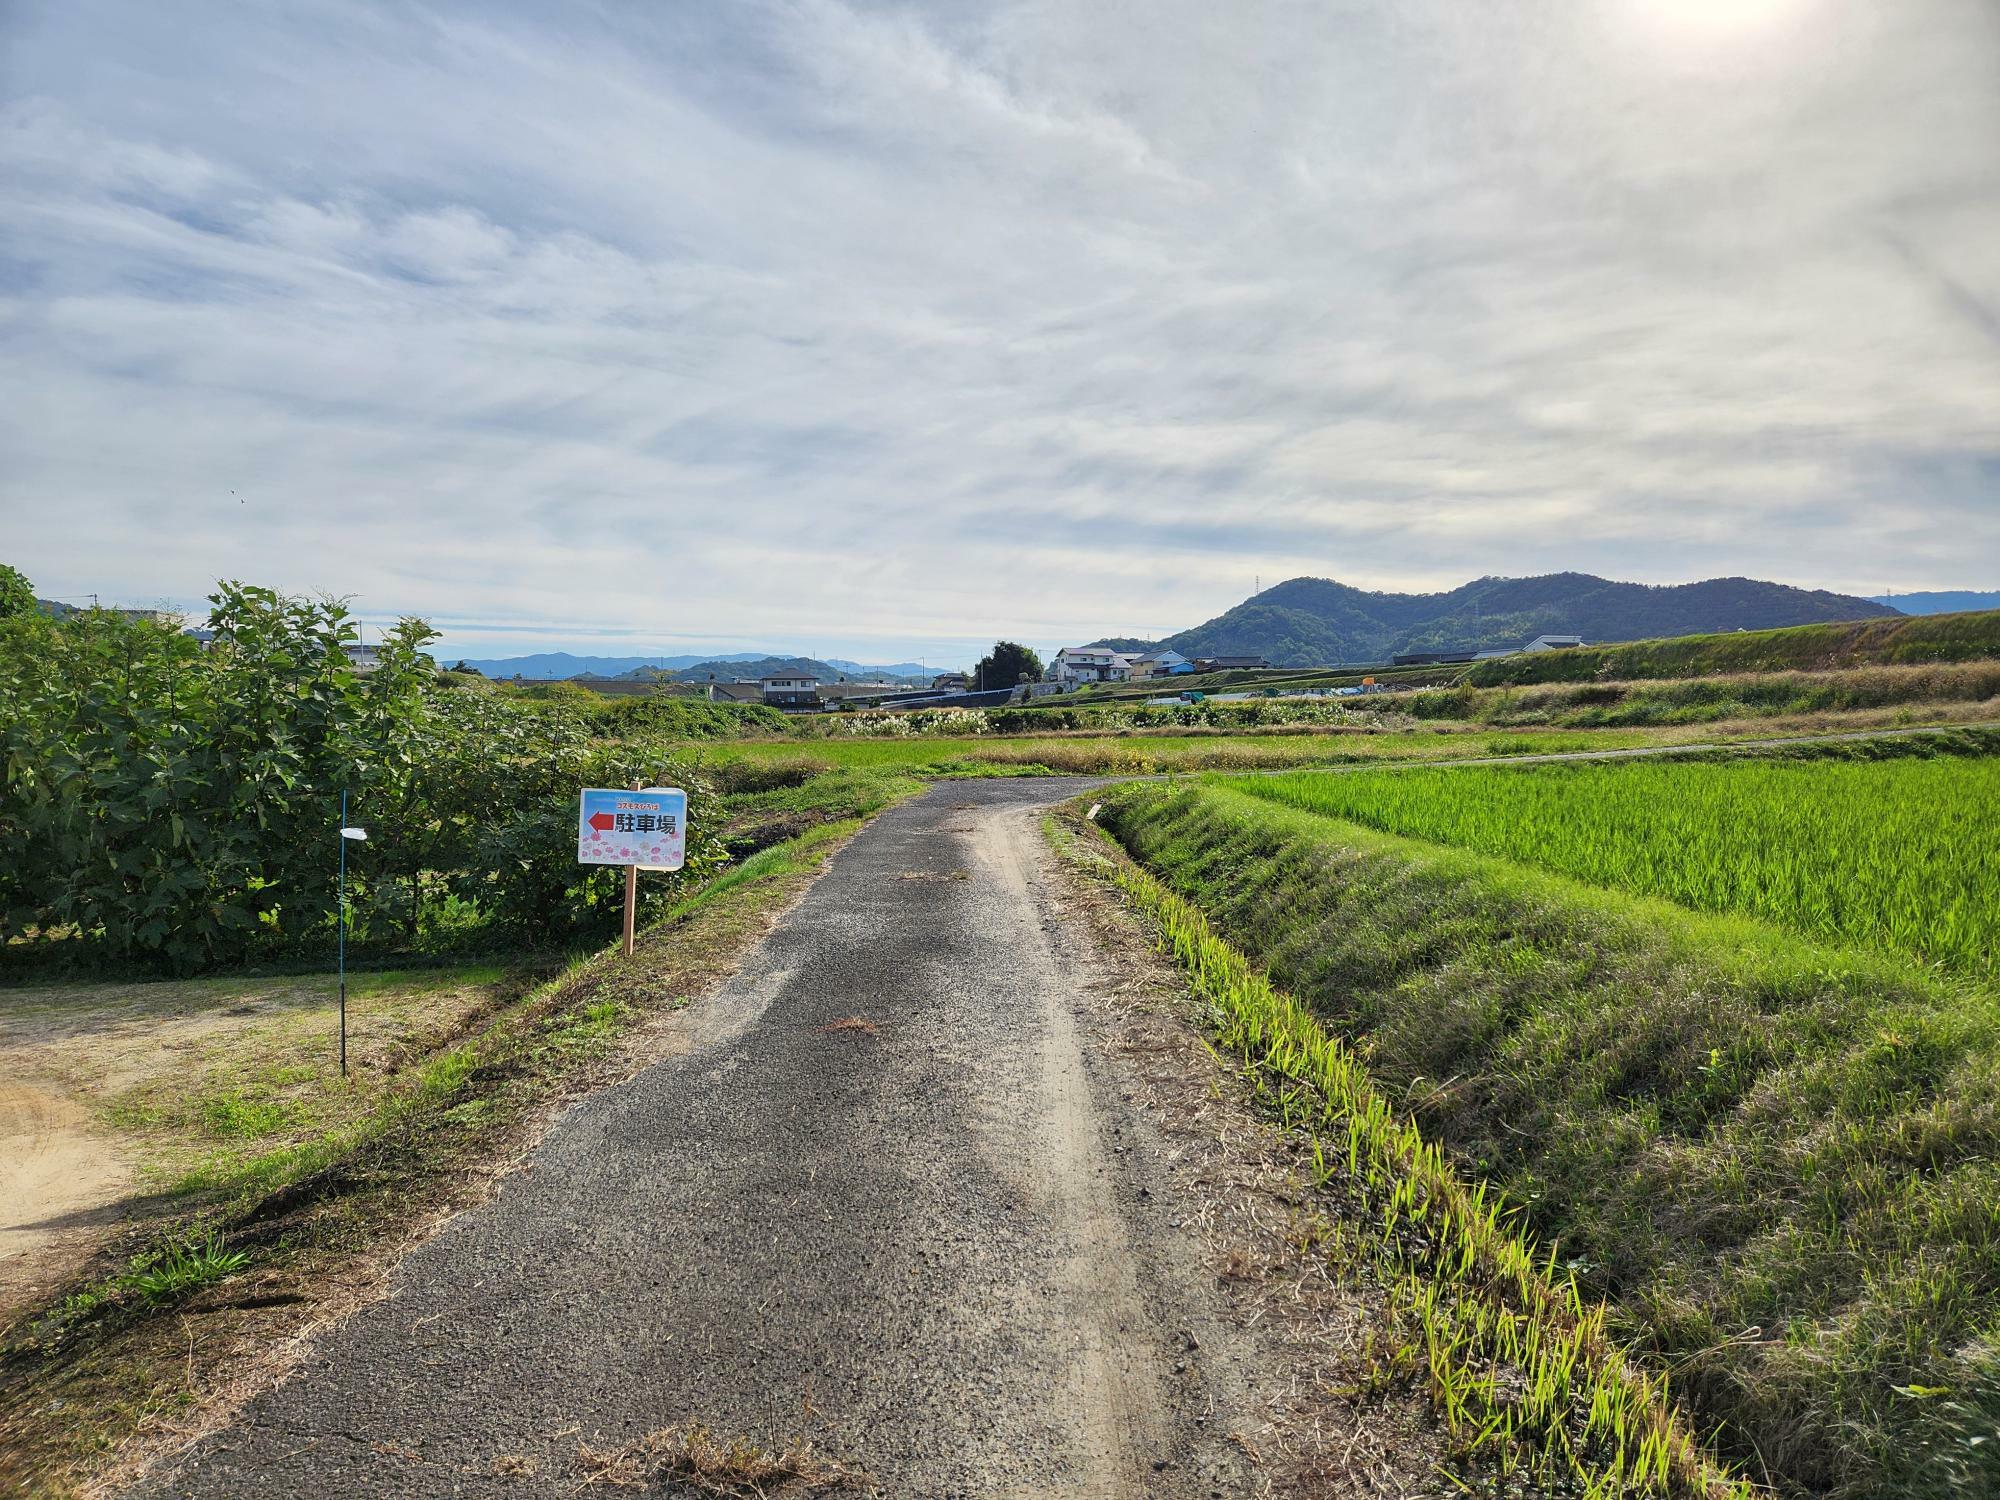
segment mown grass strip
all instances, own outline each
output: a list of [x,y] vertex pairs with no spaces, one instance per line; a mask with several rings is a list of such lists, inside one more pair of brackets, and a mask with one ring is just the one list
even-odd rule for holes
[[1319,1157],[1323,1181],[1341,1174],[1377,1215],[1372,1237],[1392,1306],[1421,1332],[1421,1362],[1433,1398],[1463,1450],[1488,1457],[1503,1474],[1524,1465],[1539,1477],[1574,1483],[1584,1495],[1749,1496],[1751,1487],[1726,1475],[1688,1431],[1662,1378],[1634,1367],[1607,1333],[1605,1308],[1582,1297],[1573,1281],[1517,1231],[1495,1192],[1464,1180],[1443,1152],[1379,1092],[1355,1054],[1294,998],[1279,991],[1191,905],[1117,851],[1111,876],[1133,904],[1155,924],[1161,946],[1186,973],[1196,996],[1213,1008],[1217,1036],[1271,1092],[1287,1124],[1311,1129],[1332,1151]]

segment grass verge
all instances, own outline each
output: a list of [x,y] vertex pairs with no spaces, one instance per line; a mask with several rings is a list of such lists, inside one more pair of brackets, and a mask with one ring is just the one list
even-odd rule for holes
[[861,822],[849,819],[820,824],[794,840],[767,848],[685,899],[645,932],[630,959],[614,948],[582,957],[407,1068],[366,1113],[321,1137],[218,1162],[176,1185],[176,1207],[142,1234],[117,1243],[63,1296],[0,1329],[0,1494],[67,1495],[152,1444],[195,1431],[203,1408],[276,1357],[272,1351],[356,1295],[369,1255],[401,1240],[414,1225],[476,1196],[481,1166],[505,1158],[551,1102],[622,1074],[619,1040],[716,982]]
[[1986,1492],[2000,1484],[2000,1262],[2000,1001],[1974,983],[1812,941],[1766,925],[1592,887],[1487,855],[1424,844],[1264,801],[1222,785],[1118,787],[1102,794],[1105,822],[1134,857],[1364,1059],[1370,1076],[1466,1172],[1493,1184],[1590,1297],[1608,1299],[1611,1338],[1630,1341],[1646,1369],[1672,1373],[1680,1401],[1725,1456],[1788,1495],[1917,1496]]
[[1380,1092],[1355,1053],[1215,932],[1203,915],[1106,840],[1098,846],[1107,876],[1149,921],[1210,1013],[1216,1041],[1235,1056],[1287,1126],[1313,1134],[1315,1173],[1322,1187],[1337,1179],[1358,1211],[1360,1234],[1341,1243],[1366,1247],[1405,1343],[1387,1363],[1417,1377],[1447,1425],[1467,1472],[1457,1482],[1490,1491],[1521,1482],[1589,1495],[1748,1495],[1716,1467],[1678,1416],[1663,1380],[1629,1364],[1607,1331],[1607,1311],[1581,1295],[1573,1278],[1538,1253],[1486,1186],[1469,1184],[1442,1150]]

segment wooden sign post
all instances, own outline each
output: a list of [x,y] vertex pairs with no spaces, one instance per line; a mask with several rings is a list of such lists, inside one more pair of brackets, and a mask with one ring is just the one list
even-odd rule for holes
[[652,787],[636,782],[628,789],[583,789],[579,799],[579,862],[595,864],[619,864],[625,866],[625,881],[622,950],[628,956],[635,951],[638,877],[641,870],[673,871],[683,867],[685,855],[686,792],[677,788]]
[[[623,951],[626,956],[632,955],[635,950],[636,900],[637,895],[639,866],[636,862],[627,865],[626,872],[623,924]],[[634,781],[630,788],[635,792],[644,790],[644,782]]]

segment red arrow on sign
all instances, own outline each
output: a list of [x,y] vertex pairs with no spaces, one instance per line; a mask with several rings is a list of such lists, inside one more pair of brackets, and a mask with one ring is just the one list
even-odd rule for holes
[[614,825],[614,817],[606,812],[600,812],[591,816],[588,821],[591,827],[601,832],[610,830]]

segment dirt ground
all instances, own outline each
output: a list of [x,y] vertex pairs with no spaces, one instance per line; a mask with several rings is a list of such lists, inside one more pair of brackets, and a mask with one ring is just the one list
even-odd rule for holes
[[497,969],[357,976],[350,984],[350,1082],[342,1084],[337,1067],[337,989],[324,976],[51,986],[0,992],[0,1323],[58,1290],[115,1233],[172,1203],[172,1186],[184,1174],[310,1137],[348,1117],[405,1058],[488,1003]]

